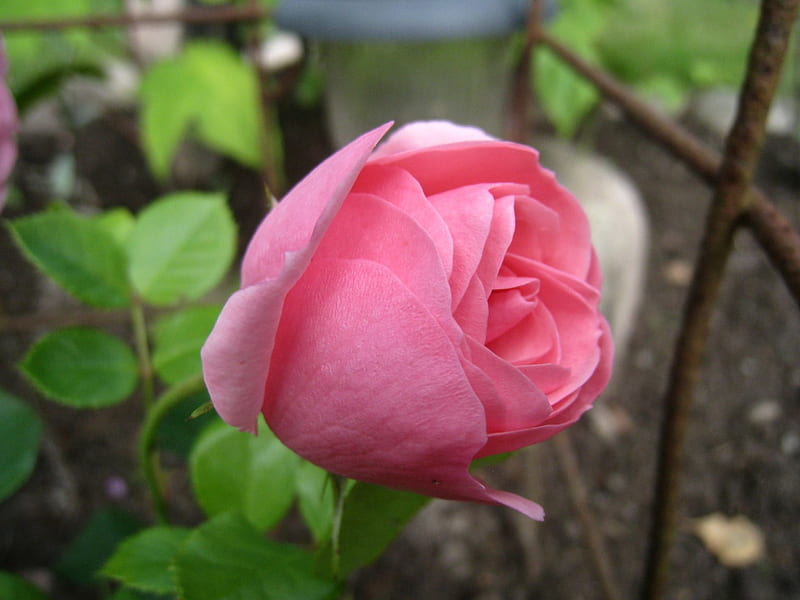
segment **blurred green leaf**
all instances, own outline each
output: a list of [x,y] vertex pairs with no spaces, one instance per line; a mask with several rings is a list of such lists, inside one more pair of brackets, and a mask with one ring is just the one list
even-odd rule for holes
[[169,566],[189,533],[187,529],[163,526],[159,526],[144,530],[122,541],[117,547],[114,553],[102,569],[102,574],[123,583],[129,587],[144,591],[165,594],[177,591]]
[[121,207],[116,207],[95,216],[93,220],[98,224],[123,248],[135,224],[135,218],[127,208]]
[[175,596],[171,594],[167,595],[150,593],[124,586],[121,586],[110,598],[110,600],[175,600]]
[[147,207],[140,213],[128,240],[128,250],[131,282],[146,301],[156,305],[169,305],[184,300],[196,299],[214,287],[226,273],[234,256],[236,232],[234,222],[223,195],[218,193],[179,192],[161,198]]
[[36,461],[42,429],[41,421],[33,409],[0,388],[0,466],[0,502],[8,497],[26,481],[33,471]]
[[49,334],[34,344],[20,364],[21,370],[41,391],[56,401],[77,408],[99,408],[119,403],[129,396],[135,388],[138,376],[138,367],[136,359],[129,347],[112,335],[91,328],[75,327],[60,330]]
[[190,456],[190,471],[194,492],[199,504],[209,516],[232,510],[240,511],[259,531],[265,531],[275,525],[287,512],[295,496],[294,477],[300,458],[281,443],[262,422],[258,436],[242,432],[222,423],[208,428],[197,441]]
[[9,225],[14,240],[30,261],[78,299],[90,305],[103,308],[122,308],[130,305],[130,290],[126,274],[125,254],[110,233],[99,222],[79,216],[70,209],[58,209],[14,220]]
[[0,598],[11,600],[47,600],[47,596],[36,587],[24,579],[11,573],[0,571]]
[[247,520],[235,513],[224,513],[200,526],[191,533],[179,553],[175,562],[175,571],[181,598],[188,600],[332,600],[338,596],[338,587],[335,583],[313,576],[313,557],[297,547],[265,539]]
[[160,319],[154,327],[154,342],[153,363],[157,373],[165,383],[173,384],[201,372],[200,350],[211,331],[221,310],[221,305],[195,306],[168,315]]
[[638,85],[652,81],[654,77],[673,80],[668,90],[671,96],[678,86],[684,94],[697,87],[728,84],[738,86],[743,76],[749,44],[752,39],[758,11],[758,3],[738,0],[705,0],[699,3],[692,0],[675,0],[668,2],[657,0],[630,0],[621,4],[608,18],[608,26],[598,41],[598,49],[605,65],[614,73],[626,81]]
[[[535,53],[532,67],[536,94],[544,110],[561,136],[567,137],[573,134],[583,119],[593,109],[600,97],[595,88],[566,65],[546,48],[538,48]],[[590,62],[597,63],[599,58],[595,48],[595,40],[605,23],[603,5],[596,3],[577,3],[573,1],[567,3],[559,13],[558,17],[549,28],[554,35],[569,45],[571,49]]]
[[111,509],[104,509],[94,513],[88,522],[64,552],[55,566],[57,573],[73,582],[85,585],[96,583],[98,572],[112,554],[119,543],[140,529],[141,525],[139,521],[127,512]]
[[[102,62],[111,55],[122,53],[121,34],[108,30],[100,32],[77,28],[60,31],[13,31],[4,33],[10,64],[9,82],[21,110],[25,110],[37,100],[55,91],[67,76],[77,73],[100,75]],[[54,19],[85,16],[94,12],[97,0],[1,0],[0,5],[0,19]]]
[[301,514],[315,541],[319,544],[328,538],[330,534],[334,512],[334,500],[333,489],[327,471],[307,461],[302,461],[295,473],[295,485]]
[[[409,492],[393,490],[385,487],[357,481],[346,496],[341,526],[339,568],[344,576],[374,561],[400,532],[408,521],[428,502],[430,498]],[[331,546],[328,542],[318,553],[317,564],[322,573],[327,574],[330,567]]]
[[201,141],[213,149],[254,168],[260,168],[262,161],[262,121],[259,106],[259,89],[255,70],[238,56],[225,43],[195,42],[188,45],[180,56],[162,61],[154,66],[145,74],[141,89],[143,104],[142,125],[145,151],[154,174],[165,179],[169,173],[171,162],[180,142],[189,130]]

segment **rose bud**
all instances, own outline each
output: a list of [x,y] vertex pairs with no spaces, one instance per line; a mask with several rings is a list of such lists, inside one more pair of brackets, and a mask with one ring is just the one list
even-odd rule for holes
[[542,507],[515,494],[490,488],[468,472],[473,460],[542,442],[577,420],[604,388],[611,374],[613,346],[606,321],[598,310],[601,279],[586,217],[579,203],[538,162],[538,153],[529,147],[490,138],[481,131],[444,122],[407,124],[371,153],[390,125],[384,125],[358,138],[320,164],[271,211],[252,238],[242,264],[242,286],[226,304],[202,352],[205,379],[216,409],[225,422],[255,433],[259,412],[282,442],[309,461],[342,476],[437,497],[510,506],[534,519],[543,519]]
[[14,100],[5,82],[8,70],[8,66],[2,37],[0,37],[0,211],[3,208],[7,194],[8,182],[17,154],[17,148],[15,139],[17,128],[17,113]]

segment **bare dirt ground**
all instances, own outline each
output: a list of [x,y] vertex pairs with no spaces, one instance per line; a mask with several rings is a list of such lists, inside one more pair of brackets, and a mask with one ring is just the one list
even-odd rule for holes
[[[780,600],[800,597],[800,328],[800,314],[783,285],[747,233],[740,234],[729,268],[688,435],[681,514],[668,599]],[[704,184],[625,121],[602,117],[583,136],[633,178],[645,198],[653,230],[646,296],[626,362],[618,369],[612,389],[601,399],[610,427],[588,417],[571,430],[595,518],[606,539],[609,557],[623,598],[636,598],[646,544],[657,435],[671,350],[678,327],[687,280],[710,194]],[[488,471],[487,478],[542,502],[548,515],[544,524],[533,524],[499,508],[436,501],[421,513],[379,561],[353,578],[354,599],[521,600],[590,600],[602,597],[586,551],[586,538],[570,501],[552,444],[546,443]],[[114,505],[147,519],[148,513],[135,479],[134,446],[140,412],[135,401],[101,411],[81,412],[53,405],[33,392],[14,368],[31,342],[45,330],[36,326],[0,331],[0,385],[30,402],[45,420],[48,435],[33,478],[14,496],[0,505],[0,568],[26,574],[53,586],[53,599],[92,598],[86,589],[66,585],[47,571],[93,510]],[[5,213],[10,218],[41,207],[47,201],[39,183],[57,148],[74,149],[80,177],[107,202],[138,208],[159,189],[147,176],[140,156],[117,118],[84,127],[73,139],[23,139],[19,183],[26,195],[25,207]],[[766,555],[746,569],[724,568],[692,532],[692,519],[715,512],[745,515],[764,532]],[[0,305],[5,315],[24,315],[41,306],[44,293],[49,310],[65,311],[64,298],[50,289],[20,257],[0,228]],[[284,114],[289,180],[296,180],[328,153],[318,114]],[[800,171],[786,167],[787,144],[770,140],[759,177],[761,186],[796,222],[800,222]],[[237,185],[233,202],[245,239],[255,223],[258,183],[251,173]],[[110,498],[105,483],[118,475],[127,478],[133,492],[118,500]],[[183,497],[175,514],[181,523],[199,520],[199,510]],[[186,481],[182,462],[170,462],[177,490]],[[231,181],[242,172],[228,167],[217,181]],[[124,322],[110,325],[124,335]]]

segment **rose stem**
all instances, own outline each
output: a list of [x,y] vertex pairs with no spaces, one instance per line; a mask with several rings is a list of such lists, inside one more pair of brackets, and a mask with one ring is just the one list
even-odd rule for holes
[[[539,42],[548,48],[566,64],[594,85],[598,91],[624,111],[633,122],[659,142],[709,184],[715,185],[721,162],[719,154],[691,134],[683,127],[668,117],[660,113],[640,99],[621,83],[603,71],[591,65],[543,29],[538,29],[537,33]],[[750,192],[754,199],[744,212],[745,224],[749,226],[796,301],[800,306],[800,236],[787,219],[769,199],[758,188],[752,188]]]
[[134,343],[138,359],[139,373],[141,378],[142,396],[145,406],[148,410],[153,403],[154,393],[153,368],[151,360],[146,323],[144,312],[143,304],[140,299],[134,298],[131,310],[131,320],[134,338]]
[[159,457],[155,444],[155,438],[159,425],[171,408],[189,396],[204,389],[204,382],[201,374],[196,374],[166,389],[147,410],[139,437],[138,448],[138,457],[142,474],[149,491],[156,516],[160,523],[168,522],[167,508],[159,465]]
[[567,482],[570,495],[573,504],[585,530],[588,541],[588,550],[597,575],[602,585],[604,595],[607,600],[617,600],[621,598],[613,573],[602,533],[595,520],[588,501],[588,495],[583,480],[569,431],[564,430],[553,438],[558,463],[563,475]]
[[737,225],[752,199],[750,184],[763,139],[767,114],[776,89],[792,26],[797,14],[799,0],[764,0],[749,58],[747,72],[741,93],[736,118],[727,138],[715,193],[708,213],[704,235],[690,288],[680,332],[673,357],[668,388],[664,399],[666,411],[662,426],[650,543],[641,596],[642,600],[655,600],[663,597],[668,574],[670,549],[675,535],[682,450],[693,394],[709,330],[709,325]]
[[345,487],[346,482],[345,478],[331,473],[330,476],[335,503],[331,536],[331,544],[332,548],[331,557],[331,567],[332,575],[335,581],[339,581],[341,577],[340,568],[341,551],[340,542],[340,536],[346,493]]

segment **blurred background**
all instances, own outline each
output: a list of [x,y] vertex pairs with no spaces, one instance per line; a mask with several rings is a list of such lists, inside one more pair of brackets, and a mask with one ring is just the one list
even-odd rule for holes
[[[453,2],[442,0],[242,0],[2,0],[0,22],[10,67],[8,81],[20,112],[19,155],[2,218],[12,219],[61,203],[88,215],[117,206],[137,212],[164,193],[182,189],[224,191],[238,224],[240,252],[268,208],[270,194],[279,197],[334,149],[381,122],[441,118],[478,126],[499,138],[511,135],[510,87],[524,47],[527,1]],[[571,435],[589,499],[623,597],[633,597],[642,572],[664,385],[710,191],[698,177],[648,137],[546,48],[538,48],[531,63],[525,142],[541,150],[542,160],[587,208],[606,274],[606,306],[620,350],[613,385]],[[789,294],[748,233],[736,240],[690,425],[681,513],[668,598],[778,599],[800,597],[800,360],[800,318]],[[113,542],[150,517],[136,473],[134,450],[141,410],[135,401],[86,413],[46,401],[15,368],[33,341],[57,325],[92,322],[126,337],[126,313],[89,313],[34,270],[0,227],[0,386],[33,406],[46,430],[33,476],[18,492],[0,502],[0,568],[26,576],[59,599],[106,598],[109,590],[69,565],[100,565]],[[522,599],[593,599],[601,596],[586,551],[586,535],[572,506],[557,452],[548,442],[489,469],[486,478],[544,504],[549,518],[541,525],[496,508],[435,501],[420,513],[382,558],[353,578],[353,598]],[[555,0],[541,4],[544,27],[589,63],[607,72],[719,150],[732,119],[759,8],[754,0]],[[797,226],[800,220],[800,37],[795,33],[759,166],[757,182]],[[2,24],[37,19],[55,22],[121,13],[180,15],[182,20],[98,27],[6,28]],[[171,450],[165,460],[174,490],[188,489],[185,454],[199,427],[178,417],[163,433]],[[743,517],[754,550],[739,564],[707,532],[713,514]],[[203,517],[188,491],[174,495],[177,523],[195,524]],[[81,537],[98,518],[108,536],[101,541]],[[295,541],[298,526],[289,519],[276,535]]]

